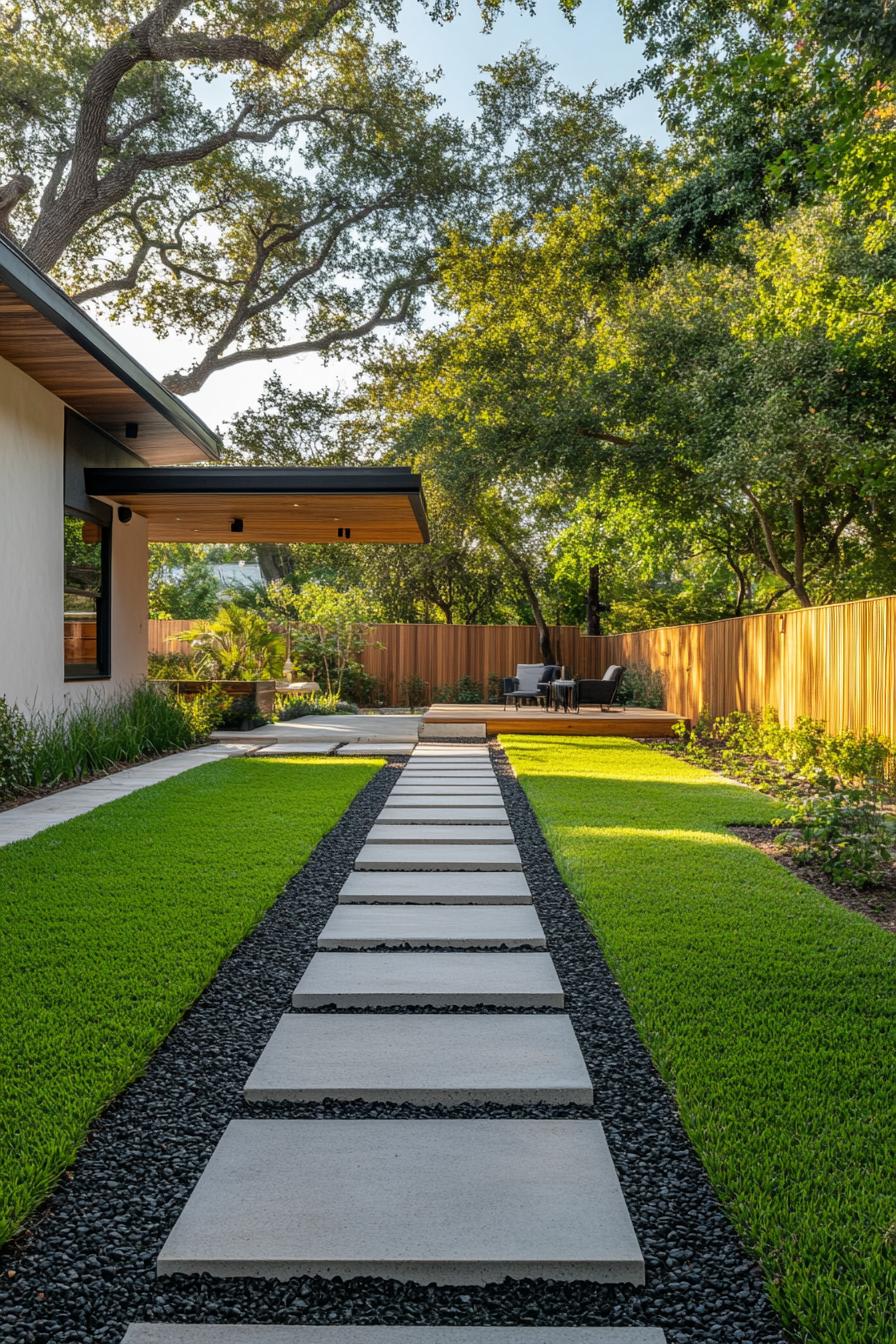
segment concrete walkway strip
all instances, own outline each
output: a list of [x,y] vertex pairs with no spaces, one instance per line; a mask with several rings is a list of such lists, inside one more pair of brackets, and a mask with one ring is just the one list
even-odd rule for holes
[[294,1008],[316,1008],[332,1005],[353,1008],[393,1006],[470,1006],[563,1007],[564,994],[550,955],[538,952],[318,952],[313,956],[292,997]]
[[512,844],[514,837],[510,824],[467,825],[462,823],[446,824],[400,824],[380,820],[373,825],[367,837],[367,844],[422,844],[455,845]]
[[558,1014],[308,1014],[284,1015],[245,1084],[244,1095],[248,1102],[271,1100],[307,1102],[327,1099],[456,1106],[464,1103],[592,1105],[592,1085],[569,1018]]
[[486,872],[423,873],[386,871],[382,872],[352,872],[339,892],[339,902],[351,904],[405,903],[415,905],[503,905],[532,904],[532,896],[525,876],[520,872]]
[[600,1123],[592,1120],[523,1119],[473,1120],[400,1119],[394,1120],[238,1120],[230,1123],[159,1255],[157,1273],[288,1279],[305,1274],[327,1277],[377,1276],[426,1284],[484,1284],[510,1277],[642,1284],[644,1262]]
[[153,1322],[132,1324],[121,1344],[667,1344],[664,1332],[656,1329],[637,1327],[439,1327],[411,1326],[399,1327],[177,1324]]
[[260,757],[285,756],[325,755],[332,754],[337,744],[330,742],[311,741],[303,742],[299,740],[294,743],[275,743],[261,748],[254,754]]
[[384,807],[379,815],[378,821],[384,823],[420,824],[425,825],[436,823],[463,823],[481,825],[508,823],[507,811],[502,807],[463,807],[447,806],[430,808],[405,806],[396,803]]
[[374,743],[362,742],[350,743],[337,748],[336,754],[340,756],[369,756],[408,755],[413,749],[413,744],[390,741],[378,741]]
[[522,871],[522,862],[516,844],[396,844],[366,843],[354,863],[357,871],[476,871]]
[[345,904],[336,906],[317,940],[319,949],[360,949],[384,946],[457,947],[521,947],[544,948],[546,944],[544,931],[533,906],[417,906],[381,904],[369,907]]

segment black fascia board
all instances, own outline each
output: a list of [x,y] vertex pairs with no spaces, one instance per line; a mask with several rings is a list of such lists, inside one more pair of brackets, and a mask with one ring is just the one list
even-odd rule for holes
[[289,468],[269,467],[211,467],[84,468],[85,484],[88,494],[113,497],[118,494],[290,494],[399,494],[419,497],[422,508],[421,476],[402,467]]
[[149,404],[179,432],[214,460],[220,459],[222,447],[219,437],[178,398],[160,383],[113,338],[92,319],[54,282],[38,268],[7,238],[0,236],[0,280],[61,331],[80,346]]

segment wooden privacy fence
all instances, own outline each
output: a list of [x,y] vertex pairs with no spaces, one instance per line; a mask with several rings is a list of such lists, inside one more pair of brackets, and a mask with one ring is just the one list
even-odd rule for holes
[[[575,626],[553,626],[551,632],[556,658],[579,676],[599,676],[609,663],[645,664],[663,673],[666,689],[665,708],[694,720],[704,708],[713,715],[771,705],[789,725],[801,714],[822,719],[831,731],[872,729],[896,741],[896,597],[883,597],[829,606],[598,637],[586,637]],[[368,626],[369,645],[362,660],[367,671],[379,681],[386,704],[400,702],[400,682],[413,675],[423,678],[432,697],[437,687],[455,684],[463,676],[479,683],[486,694],[490,677],[512,674],[517,663],[539,660],[537,630],[524,626],[382,625]],[[150,652],[190,651],[176,636],[192,624],[188,621],[150,621]]]
[[600,637],[602,656],[607,662],[644,663],[663,672],[666,684],[666,708],[695,720],[704,707],[711,715],[774,706],[788,726],[803,714],[824,721],[830,731],[870,729],[896,741],[896,596],[826,606]]

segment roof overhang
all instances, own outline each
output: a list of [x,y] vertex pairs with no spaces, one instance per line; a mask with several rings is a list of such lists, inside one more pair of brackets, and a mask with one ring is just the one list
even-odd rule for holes
[[150,465],[167,465],[219,459],[221,447],[217,434],[157,380],[6,238],[0,237],[0,355]]
[[127,508],[147,519],[149,540],[171,542],[336,542],[424,543],[430,539],[420,477],[405,468],[263,468],[212,467],[165,470],[137,468],[87,468],[83,472],[87,494]]

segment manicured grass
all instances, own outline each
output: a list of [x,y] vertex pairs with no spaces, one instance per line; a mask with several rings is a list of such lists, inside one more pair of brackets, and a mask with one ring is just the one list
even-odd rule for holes
[[97,1113],[141,1072],[151,1054],[212,977],[220,963],[246,935],[382,763],[381,759],[225,759],[193,770],[0,851],[0,912],[4,945],[0,1023],[0,1239],[8,1238],[71,1161]]
[[577,898],[628,1000],[640,1033],[675,1095],[685,1126],[737,1227],[763,1263],[771,1297],[794,1338],[814,1344],[894,1344],[896,1325],[896,938],[861,917],[847,911],[725,831],[726,823],[766,823],[777,809],[766,797],[629,740],[511,737],[501,739],[541,824],[559,868]]

